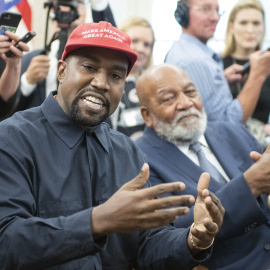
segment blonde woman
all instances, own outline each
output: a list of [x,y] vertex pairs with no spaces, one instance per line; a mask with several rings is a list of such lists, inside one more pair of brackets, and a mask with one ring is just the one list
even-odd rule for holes
[[135,86],[138,76],[146,69],[152,64],[152,55],[154,43],[155,41],[154,32],[149,22],[145,19],[141,17],[130,17],[121,23],[121,24],[118,28],[122,31],[126,32],[131,38],[131,46],[132,50],[138,54],[138,59],[130,73],[127,78],[127,82],[122,99],[117,111],[112,115],[110,119],[112,123],[112,127],[117,130],[125,134],[130,137],[134,140],[141,136],[143,132],[144,126],[144,122],[141,116],[140,111],[139,101],[137,95]]
[[[234,64],[238,64],[242,65],[249,61],[250,54],[261,49],[264,40],[265,28],[265,13],[262,4],[257,0],[239,0],[233,8],[229,16],[228,24],[226,32],[225,43],[225,49],[222,55],[224,65],[224,69]],[[264,147],[266,143],[265,140],[267,126],[264,125],[268,122],[268,120],[270,109],[270,77],[268,77],[262,87],[259,99],[255,110],[251,119],[247,120],[247,125],[250,131],[259,141]],[[241,91],[244,84],[245,83],[235,82],[230,84],[231,93],[235,99]]]

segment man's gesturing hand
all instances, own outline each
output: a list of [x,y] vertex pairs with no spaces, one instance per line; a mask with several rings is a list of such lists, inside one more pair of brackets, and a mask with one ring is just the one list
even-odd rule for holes
[[200,178],[197,186],[198,196],[195,203],[194,210],[194,224],[190,231],[192,237],[193,243],[191,242],[189,236],[189,245],[191,249],[198,247],[203,249],[211,245],[215,236],[216,236],[223,222],[223,218],[225,213],[225,210],[222,205],[218,198],[207,189],[209,185],[210,179],[210,175],[207,173],[203,173]]
[[176,219],[179,215],[183,215],[189,213],[189,208],[182,205],[194,204],[195,198],[190,195],[173,196],[162,198],[156,198],[159,196],[168,192],[177,192],[184,190],[185,186],[182,182],[164,184],[142,189],[146,182],[149,176],[149,168],[148,164],[144,164],[139,175],[132,180],[123,185],[110,199],[103,204],[94,208],[92,212],[92,232],[94,239],[110,233],[128,233],[137,230],[142,230],[161,226],[170,223]]

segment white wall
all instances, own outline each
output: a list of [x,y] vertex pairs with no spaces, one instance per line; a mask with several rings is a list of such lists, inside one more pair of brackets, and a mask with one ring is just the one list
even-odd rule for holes
[[[177,0],[109,0],[113,11],[116,15],[117,22],[119,22],[130,15],[135,15],[142,16],[149,20],[154,29],[156,40],[153,54],[154,58],[154,64],[158,64],[163,62],[167,52],[171,46],[174,40],[178,39],[181,33],[181,28],[174,18],[174,13],[177,4]],[[219,0],[220,10],[225,11],[219,22],[213,39],[209,41],[208,45],[216,51],[220,53],[224,48],[224,44],[223,42],[229,14],[232,7],[238,1],[234,0]],[[265,49],[270,47],[270,0],[261,0],[265,10],[266,14],[266,33],[265,42],[263,48]]]
[[[154,59],[154,64],[162,63],[167,52],[171,46],[174,40],[178,39],[181,33],[181,28],[174,18],[174,12],[177,4],[177,0],[109,0],[115,19],[117,26],[125,19],[130,16],[141,16],[147,19],[153,26],[156,38],[153,55]],[[41,0],[27,0],[32,1],[33,11],[33,28],[38,34],[33,41],[33,48],[40,48],[44,46],[45,27],[46,17],[46,9],[44,9],[44,3],[49,1]],[[224,46],[223,41],[229,13],[232,7],[237,1],[235,0],[220,0],[220,8],[225,11],[224,15],[221,18],[213,39],[209,41],[209,45],[216,51],[221,52]],[[261,0],[266,12],[266,36],[264,48],[270,47],[270,0]],[[90,5],[88,11],[88,20],[91,21]],[[52,35],[49,32],[49,37]]]

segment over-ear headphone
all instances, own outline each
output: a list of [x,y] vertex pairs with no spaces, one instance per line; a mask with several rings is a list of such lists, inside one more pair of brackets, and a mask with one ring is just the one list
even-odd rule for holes
[[175,18],[178,23],[184,28],[188,26],[189,22],[189,8],[183,0],[179,0],[177,3],[177,7],[175,11]]

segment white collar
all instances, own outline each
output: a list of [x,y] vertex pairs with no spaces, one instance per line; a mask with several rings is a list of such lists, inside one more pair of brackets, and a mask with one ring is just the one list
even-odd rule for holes
[[[177,146],[179,150],[185,154],[186,156],[189,150],[190,143],[188,142]],[[198,139],[200,140],[198,140],[203,147],[209,148],[209,147],[206,140],[204,135],[203,135]]]

